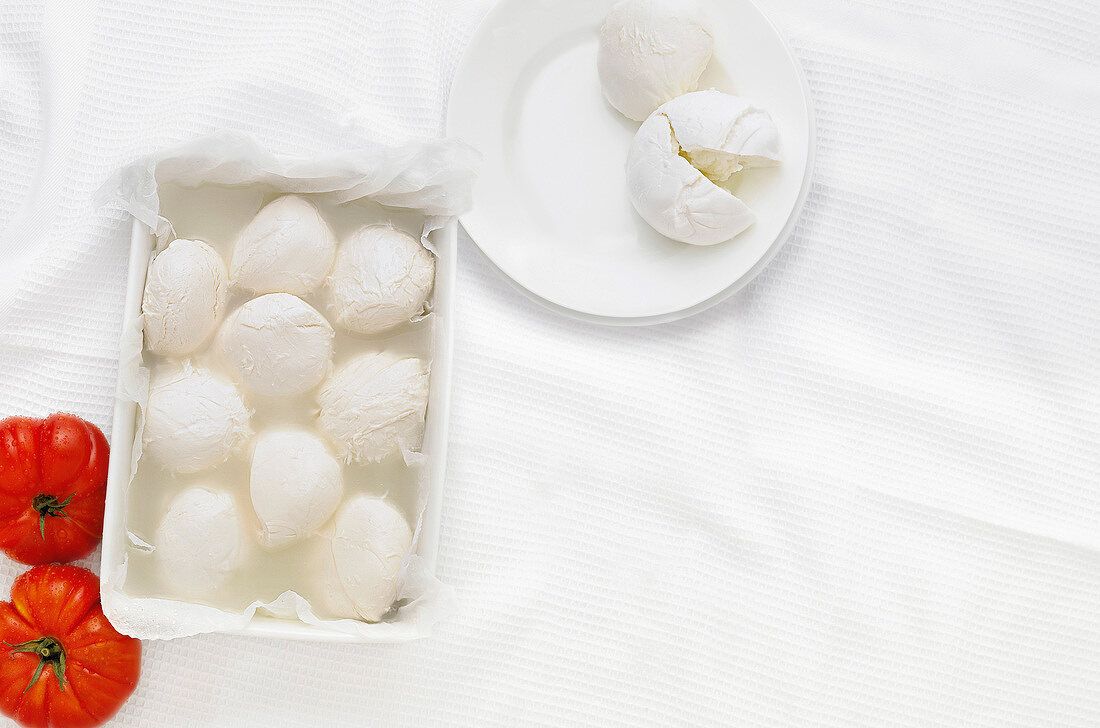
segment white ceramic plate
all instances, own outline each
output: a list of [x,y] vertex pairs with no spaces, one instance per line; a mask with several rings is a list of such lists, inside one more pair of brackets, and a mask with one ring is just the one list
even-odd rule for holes
[[748,170],[733,190],[758,215],[755,224],[733,240],[709,248],[679,243],[657,234],[634,212],[626,193],[624,165],[637,123],[622,116],[603,99],[596,69],[598,30],[614,0],[502,0],[479,26],[458,69],[449,99],[448,133],[476,146],[485,156],[471,211],[460,218],[465,229],[493,263],[525,291],[559,311],[603,323],[644,324],[673,320],[705,309],[747,284],[776,253],[792,230],[809,187],[813,153],[813,122],[805,81],[800,67],[783,38],[750,0],[713,0],[703,3],[716,44],[714,56],[699,85],[748,97],[770,111],[780,130],[783,162],[778,168]]

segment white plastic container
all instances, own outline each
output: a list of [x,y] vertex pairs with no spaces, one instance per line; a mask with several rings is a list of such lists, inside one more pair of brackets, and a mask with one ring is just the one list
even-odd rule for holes
[[[423,637],[449,601],[449,589],[435,595],[442,604],[433,605],[422,616],[406,621],[346,624],[352,620],[329,620],[327,624],[309,624],[298,619],[267,616],[259,612],[233,626],[223,624],[175,633],[169,623],[178,610],[195,606],[165,598],[136,597],[126,594],[119,579],[112,578],[126,558],[131,536],[127,528],[127,494],[135,467],[134,446],[140,414],[128,383],[139,363],[124,344],[120,361],[119,385],[112,431],[112,454],[108,478],[101,561],[101,585],[105,611],[121,630],[146,639],[168,638],[204,632],[220,632],[306,640],[345,642],[397,642]],[[445,474],[452,352],[452,336],[457,247],[456,222],[452,215],[440,226],[427,235],[437,254],[435,287],[432,297],[433,320],[430,337],[430,388],[422,453],[425,457],[420,486],[425,492],[414,551],[418,559],[418,574],[434,577],[439,540],[441,500]],[[157,243],[151,227],[137,219],[133,221],[123,333],[138,331],[142,298],[148,267]],[[160,625],[148,630],[133,626],[147,623]]]

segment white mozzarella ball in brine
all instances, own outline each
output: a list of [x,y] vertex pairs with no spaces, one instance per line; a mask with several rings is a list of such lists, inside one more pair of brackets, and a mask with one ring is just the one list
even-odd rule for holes
[[399,586],[398,578],[403,561],[412,548],[413,533],[402,513],[382,498],[361,494],[349,500],[336,514],[331,539],[323,540],[318,548],[320,589],[323,606],[336,617],[378,621],[390,610],[398,596]]
[[319,421],[322,430],[345,461],[376,462],[398,449],[410,451],[419,450],[423,439],[429,384],[428,370],[424,361],[414,357],[404,357],[388,352],[362,354],[338,369],[322,386],[318,395],[320,410]]
[[329,283],[333,311],[339,324],[355,333],[374,334],[383,332],[409,321],[423,312],[434,282],[435,270],[435,257],[412,235],[388,226],[371,226],[360,229],[341,245]]
[[227,293],[227,273],[225,265],[216,251],[203,241],[175,239],[150,262],[142,304],[146,347],[154,354],[177,357],[191,353],[205,342],[214,329],[225,308]]
[[266,432],[257,437],[253,452],[250,473],[250,492],[252,504],[262,526],[261,543],[268,548],[279,548],[312,534],[331,517],[343,495],[342,468],[323,440],[308,432],[298,429],[280,429]]
[[234,376],[252,391],[267,396],[282,396],[298,394],[316,386],[330,372],[333,347],[334,330],[325,318],[311,306],[296,296],[284,293],[275,293],[258,297],[247,302],[230,315],[219,332],[215,348]]
[[332,267],[336,248],[336,240],[329,226],[315,206],[303,197],[288,195],[279,198],[264,206],[238,236],[234,246],[230,267],[231,279],[235,285],[255,293],[270,293],[281,292],[303,295],[317,288],[328,275]]
[[158,367],[151,381],[143,433],[144,453],[160,463],[164,468],[177,473],[192,473],[220,464],[244,446],[251,436],[250,415],[235,384],[218,377],[208,370],[194,368],[189,361],[178,366]]
[[238,510],[232,497],[228,493],[211,487],[195,486],[183,491],[172,500],[155,533],[153,554],[160,580],[169,589],[195,599],[210,596],[223,585],[244,560],[247,547],[246,536]]

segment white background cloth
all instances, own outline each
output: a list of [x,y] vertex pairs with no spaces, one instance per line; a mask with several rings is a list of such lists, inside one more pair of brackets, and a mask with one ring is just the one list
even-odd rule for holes
[[[389,647],[329,646],[213,636],[146,645],[142,683],[116,720],[119,726],[670,726],[1099,726],[1100,711],[1100,11],[1095,0],[768,0],[762,5],[789,36],[807,72],[819,123],[818,173],[802,219],[785,250],[752,286],[713,310],[680,323],[644,329],[602,329],[549,314],[513,290],[467,239],[461,246],[452,438],[439,570],[461,598],[460,612],[428,641]],[[278,152],[303,155],[369,135],[386,142],[439,133],[452,69],[489,0],[315,0],[38,3],[2,0],[0,8],[0,399],[4,413],[43,415],[62,408],[89,418],[109,432],[126,261],[126,226],[120,216],[92,211],[89,197],[111,170],[141,154],[223,128],[249,131]],[[20,570],[4,560],[0,590]]]

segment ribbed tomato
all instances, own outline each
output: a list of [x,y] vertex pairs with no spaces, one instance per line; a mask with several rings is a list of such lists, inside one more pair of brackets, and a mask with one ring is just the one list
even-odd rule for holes
[[96,426],[70,414],[55,414],[43,420],[14,416],[0,422],[0,548],[12,558],[27,565],[78,559],[90,553],[101,539],[109,453],[107,440]]
[[141,641],[118,633],[103,614],[97,577],[89,571],[76,566],[55,564],[35,567],[16,578],[11,590],[11,602],[0,602],[0,636],[11,659],[0,659],[0,711],[31,728],[87,728],[98,725],[115,713],[135,689],[140,673]]

